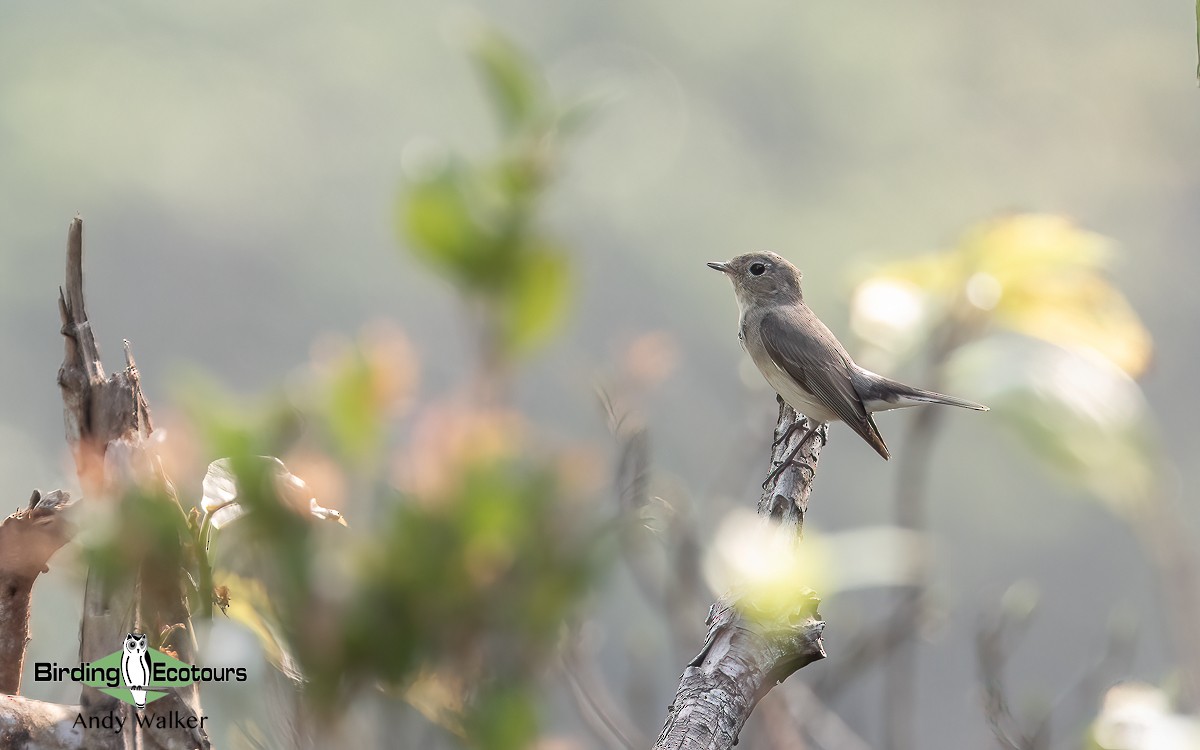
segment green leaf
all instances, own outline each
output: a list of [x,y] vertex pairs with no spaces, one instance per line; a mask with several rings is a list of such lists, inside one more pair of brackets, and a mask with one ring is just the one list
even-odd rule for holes
[[546,95],[544,82],[530,61],[508,38],[490,26],[482,26],[471,44],[471,54],[482,75],[486,87],[494,103],[502,128],[509,133],[535,125],[546,109]]
[[564,136],[574,135],[583,131],[592,124],[600,110],[609,103],[609,98],[594,94],[583,96],[577,96],[567,101],[559,107],[556,119],[556,125],[558,133]]
[[507,345],[513,351],[525,351],[540,343],[557,330],[562,321],[570,287],[570,267],[566,253],[551,244],[541,244],[519,256],[514,279],[504,299],[504,332]]
[[528,685],[496,682],[481,687],[474,703],[468,710],[465,722],[468,736],[472,738],[472,745],[482,750],[520,750],[531,746],[537,734],[538,727],[536,705]]
[[486,277],[487,257],[494,252],[496,239],[483,216],[478,186],[473,184],[467,170],[460,166],[451,166],[429,179],[413,185],[401,206],[401,223],[418,257],[453,276],[458,281],[477,282]]
[[374,383],[375,372],[362,352],[357,351],[343,362],[328,384],[326,416],[331,434],[339,451],[349,458],[361,463],[374,457],[381,445],[385,426],[383,410],[378,407]]

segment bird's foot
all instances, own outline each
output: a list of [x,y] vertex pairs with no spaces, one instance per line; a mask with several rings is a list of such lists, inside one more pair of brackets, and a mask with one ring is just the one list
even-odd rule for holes
[[791,423],[781,436],[773,442],[771,447],[775,448],[782,444],[786,443],[795,432],[808,423],[805,418],[799,418]]
[[790,467],[796,467],[802,469],[807,469],[810,473],[810,479],[815,477],[815,469],[808,463],[802,460],[786,460],[776,465],[764,481],[761,489],[766,490],[776,480],[783,471]]

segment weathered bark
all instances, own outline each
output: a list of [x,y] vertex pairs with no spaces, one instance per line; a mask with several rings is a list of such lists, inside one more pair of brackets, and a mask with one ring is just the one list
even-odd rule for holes
[[[778,684],[799,669],[825,656],[822,640],[824,625],[818,613],[819,598],[811,594],[798,600],[789,611],[749,615],[740,608],[738,594],[727,594],[710,608],[707,637],[699,654],[686,666],[655,750],[726,750],[736,744],[739,733],[759,700]],[[758,505],[758,514],[795,535],[797,542],[801,537],[813,476],[825,438],[822,430],[808,437],[798,457],[810,468],[795,466],[785,470],[764,490]],[[779,440],[800,417],[781,401],[775,434]],[[771,451],[775,463],[789,454],[806,430],[801,428]]]
[[[82,265],[82,220],[76,216],[69,228],[65,290],[60,290],[60,311],[66,352],[58,379],[63,394],[66,435],[75,456],[77,472],[86,497],[92,502],[115,501],[138,483],[154,485],[163,502],[173,503],[178,513],[183,514],[156,457],[147,449],[146,440],[152,429],[149,409],[140,387],[139,373],[126,343],[126,368],[106,377],[84,303]],[[172,644],[181,661],[193,663],[196,650],[183,584],[179,555],[171,559],[142,560],[134,580],[105,580],[90,570],[85,592],[80,651],[81,662],[94,661],[118,649],[127,632],[160,632],[164,626],[182,626]],[[193,748],[210,746],[202,730],[145,730],[133,721],[134,708],[94,688],[84,687],[80,698],[84,716],[123,712],[130,718],[123,733],[99,732],[88,738],[90,748]],[[169,695],[146,706],[146,715],[175,714],[184,717],[201,717],[198,688],[196,683],[170,691]]]
[[[84,304],[82,266],[82,221],[78,217],[69,225],[66,282],[58,297],[66,352],[57,378],[63,395],[66,437],[72,449],[81,486],[89,503],[107,503],[115,510],[126,493],[137,488],[158,498],[183,518],[183,512],[159,463],[145,442],[152,428],[148,406],[141,392],[139,376],[127,344],[125,370],[106,377]],[[194,663],[196,648],[183,585],[182,546],[164,554],[161,545],[136,564],[133,575],[108,580],[89,570],[80,631],[80,661],[93,662],[119,649],[127,632],[159,633],[173,625],[171,645],[181,660]],[[100,750],[192,750],[211,747],[203,730],[182,728],[160,729],[140,726],[134,719],[135,708],[93,688],[83,687],[80,706],[61,706],[7,696],[0,705],[0,747],[13,750],[62,750],[79,747]],[[67,540],[60,517],[45,504],[46,499],[0,524],[0,579],[19,562],[40,571],[51,553]],[[193,682],[146,706],[143,717],[173,714],[181,720],[167,725],[185,727],[191,717],[201,717],[198,688]],[[5,669],[15,665],[18,683],[25,642],[0,643]],[[18,588],[8,616],[10,629],[28,615],[28,589]],[[110,713],[124,718],[124,730],[86,729],[76,725],[93,717],[106,718]],[[25,547],[10,547],[4,534],[22,534]],[[0,671],[0,681],[13,679]],[[0,606],[0,628],[5,616]]]
[[35,489],[28,506],[9,516],[0,526],[0,693],[19,694],[26,647],[30,639],[29,618],[32,588],[38,575],[47,570],[47,564],[51,556],[70,539],[70,527],[61,513],[72,503],[69,494],[59,490],[43,495]]
[[44,702],[13,695],[2,695],[0,699],[0,746],[6,750],[80,750],[93,747],[88,741],[83,730],[75,725],[82,707]]

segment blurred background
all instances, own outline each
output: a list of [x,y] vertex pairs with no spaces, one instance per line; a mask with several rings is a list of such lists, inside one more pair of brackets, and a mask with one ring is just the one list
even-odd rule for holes
[[[8,3],[0,11],[0,344],[0,487],[16,506],[35,487],[76,489],[55,376],[63,355],[56,302],[68,219],[83,214],[89,311],[111,370],[130,339],[158,425],[166,429],[181,493],[198,498],[206,463],[229,453],[219,435],[256,435],[351,523],[317,545],[351,592],[396,594],[396,611],[418,611],[463,544],[469,585],[403,630],[380,620],[347,640],[345,670],[361,684],[337,686],[335,734],[377,747],[618,747],[656,737],[684,663],[697,652],[722,559],[765,474],[776,400],[738,347],[732,289],[703,263],[758,249],[778,251],[804,270],[806,300],[868,368],[994,406],[993,413],[887,414],[877,420],[894,454],[884,463],[843,425],[830,428],[807,523],[824,554],[802,577],[822,594],[829,658],[793,676],[751,718],[744,747],[973,747],[994,744],[992,723],[1039,746],[1122,745],[1100,729],[1104,691],[1118,680],[1137,681],[1140,699],[1194,739],[1195,657],[1186,647],[1198,510],[1186,488],[1198,480],[1194,372],[1200,262],[1200,114],[1192,8],[1156,0],[1135,3],[811,5],[760,0],[732,4],[350,3],[302,8],[286,3]],[[251,664],[252,683],[203,689],[219,747],[291,747],[272,723],[287,719],[268,649],[246,613],[198,625],[211,663]],[[527,468],[512,485],[550,520],[511,533],[505,552],[471,557],[476,485],[445,489],[456,467],[499,457]],[[32,660],[75,660],[83,562],[69,546],[35,590]],[[452,505],[464,514],[442,513],[446,559],[401,585],[379,571],[416,564],[381,527]],[[470,714],[499,647],[528,686],[519,728]],[[500,577],[520,593],[546,570],[569,571],[535,624],[502,616],[507,597],[476,598]],[[911,575],[896,500],[905,463],[919,470],[918,572]],[[896,652],[915,654],[910,729],[893,724]],[[613,476],[622,455],[648,458],[645,497],[621,504]],[[893,607],[915,589],[922,594],[915,644],[887,642]],[[411,653],[383,676],[352,645],[412,637]],[[569,545],[528,561],[522,555],[562,526],[589,542],[586,562]],[[459,640],[422,640],[422,631],[481,608]],[[341,366],[366,373],[365,401],[338,391]],[[25,681],[29,696],[74,702],[77,688]],[[289,431],[266,428],[277,410],[307,416]],[[362,419],[338,423],[347,397]],[[359,548],[377,552],[368,562],[344,561]],[[999,660],[1005,711],[993,698]],[[989,652],[988,633],[1015,635]]]

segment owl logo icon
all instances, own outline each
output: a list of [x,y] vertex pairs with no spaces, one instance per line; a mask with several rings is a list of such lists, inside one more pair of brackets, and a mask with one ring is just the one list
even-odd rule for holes
[[121,661],[121,674],[125,685],[131,694],[138,710],[144,709],[146,704],[146,688],[151,680],[151,664],[148,651],[147,636],[143,633],[128,633],[124,640]]

